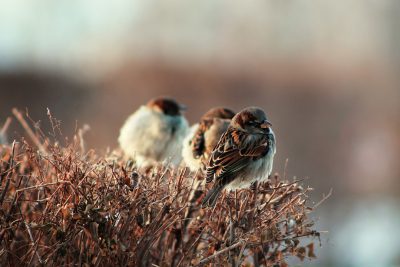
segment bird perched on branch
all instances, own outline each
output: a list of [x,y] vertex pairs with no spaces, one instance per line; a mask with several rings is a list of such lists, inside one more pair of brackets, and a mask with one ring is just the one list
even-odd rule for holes
[[267,180],[272,171],[273,159],[276,152],[275,136],[271,128],[271,124],[267,119],[266,115],[262,109],[255,107],[250,107],[243,110],[233,118],[227,131],[225,132],[212,152],[206,171],[206,183],[214,181],[213,187],[209,191],[203,201],[203,206],[214,206],[219,195],[223,189],[231,190],[249,187],[254,182]]
[[122,126],[118,140],[119,144],[126,156],[135,159],[138,165],[144,167],[148,167],[154,165],[158,162],[170,162],[175,165],[179,164],[182,158],[180,152],[182,149],[182,142],[188,131],[188,123],[182,113],[186,108],[182,105],[178,103],[173,99],[165,97],[161,97],[150,100],[147,104],[142,106],[126,120],[125,124]]
[[208,162],[209,157],[212,151],[217,144],[221,136],[228,128],[231,120],[235,114],[233,111],[227,108],[217,107],[218,108],[213,108],[208,111],[201,117],[200,122],[192,126],[189,133],[183,143],[182,155],[184,161],[191,171],[196,171],[205,167]]

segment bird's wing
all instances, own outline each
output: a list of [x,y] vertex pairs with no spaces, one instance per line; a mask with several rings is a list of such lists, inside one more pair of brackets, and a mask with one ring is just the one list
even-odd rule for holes
[[235,178],[235,174],[245,168],[251,161],[262,157],[268,152],[269,148],[268,135],[255,135],[251,136],[244,132],[230,127],[222,137],[213,151],[207,168],[206,177],[206,181],[211,182],[215,177],[215,181],[219,183],[226,184]]
[[202,120],[199,125],[199,126],[194,135],[192,140],[193,156],[195,158],[199,158],[204,153],[205,149],[205,133],[208,129],[212,123],[212,120]]

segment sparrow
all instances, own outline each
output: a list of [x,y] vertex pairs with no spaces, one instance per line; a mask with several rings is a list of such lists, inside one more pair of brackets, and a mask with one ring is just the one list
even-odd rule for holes
[[232,190],[250,187],[254,182],[267,180],[272,171],[273,163],[273,159],[276,152],[276,147],[275,136],[271,127],[272,126],[263,110],[257,107],[249,107],[244,109],[233,117],[227,130],[222,136],[217,145],[212,152],[206,170],[206,183],[211,183],[214,179],[214,184],[205,197],[202,204],[204,206],[214,206],[219,195],[223,189]]
[[182,156],[184,161],[191,171],[196,171],[200,169],[204,169],[207,162],[212,151],[218,142],[221,136],[228,128],[231,120],[235,114],[233,111],[227,108],[217,107],[218,108],[213,108],[208,111],[201,117],[200,122],[192,126],[183,143]]
[[159,97],[151,100],[145,105],[142,106],[128,118],[120,130],[120,134],[118,140],[121,148],[126,156],[135,160],[139,167],[149,167],[154,165],[158,162],[169,162],[174,165],[178,165],[182,161],[181,154],[183,140],[187,133],[189,126],[182,112],[186,107],[178,103],[173,99],[165,97]]

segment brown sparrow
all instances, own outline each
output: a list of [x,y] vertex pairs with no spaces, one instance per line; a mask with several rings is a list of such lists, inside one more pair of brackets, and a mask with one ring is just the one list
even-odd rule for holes
[[125,155],[136,160],[138,166],[147,167],[154,165],[158,162],[169,162],[175,165],[179,165],[181,158],[182,142],[188,131],[188,123],[182,113],[185,107],[177,103],[174,99],[164,97],[161,97],[150,100],[146,105],[142,106],[126,120],[125,124],[122,126],[118,140],[121,147]]
[[212,152],[206,171],[206,182],[210,182],[214,180],[214,184],[211,190],[210,189],[203,201],[203,206],[214,206],[219,195],[223,189],[232,190],[248,187],[255,182],[267,180],[272,171],[273,159],[276,152],[275,136],[271,128],[271,124],[268,120],[263,110],[256,107],[250,107],[243,110],[233,118],[227,131],[225,132]]
[[228,128],[231,120],[235,114],[233,111],[227,108],[218,107],[216,108],[212,108],[201,117],[200,122],[192,126],[189,133],[185,138],[183,143],[182,156],[184,161],[191,171],[196,171],[202,168],[204,168],[208,161],[210,154],[218,142],[221,136]]

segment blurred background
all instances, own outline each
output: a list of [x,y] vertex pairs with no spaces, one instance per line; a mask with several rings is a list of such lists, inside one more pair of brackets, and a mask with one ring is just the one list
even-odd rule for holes
[[[303,183],[315,188],[312,199],[316,202],[332,188],[334,194],[314,212],[318,229],[330,231],[323,235],[317,261],[294,262],[302,266],[400,266],[400,87],[400,0],[296,1],[224,1],[206,0],[194,2],[175,0],[170,1],[154,0],[139,1],[117,0],[58,1],[48,0],[30,1],[0,1],[0,128],[14,107],[29,111],[30,116],[46,131],[50,130],[45,108],[62,122],[63,135],[72,137],[77,127],[87,124],[92,128],[86,135],[87,145],[101,153],[116,146],[120,127],[130,113],[154,96],[163,95],[173,96],[188,106],[187,116],[192,124],[212,106],[228,106],[237,111],[249,105],[256,105],[265,109],[273,123],[278,143],[275,171],[282,174],[288,158],[287,177],[310,178]],[[8,139],[18,138],[25,133],[14,118],[8,131]]]

